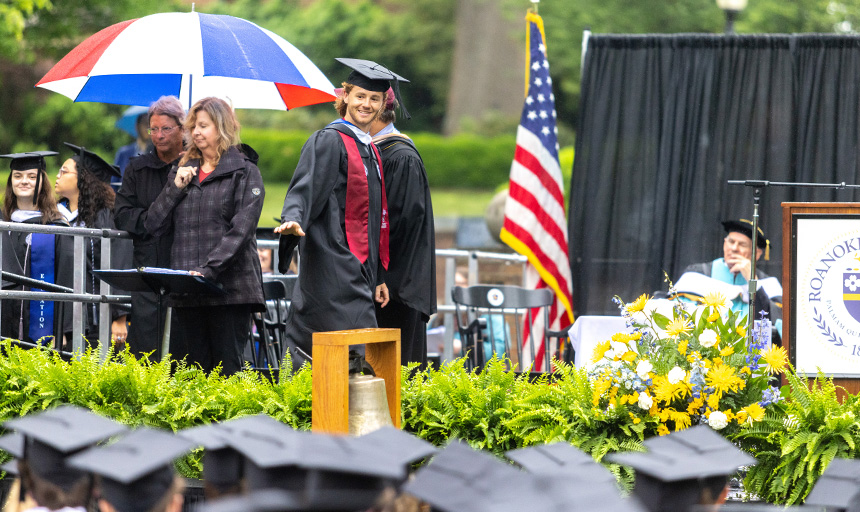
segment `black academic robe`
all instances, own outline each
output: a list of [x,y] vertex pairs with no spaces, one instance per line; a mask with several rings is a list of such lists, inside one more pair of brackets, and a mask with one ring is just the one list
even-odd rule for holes
[[[101,238],[84,238],[84,250],[86,266],[85,285],[85,293],[94,294],[100,294],[100,281],[92,271],[96,269],[101,269]],[[121,269],[132,268],[132,245],[130,240],[124,239],[112,239],[110,269]],[[84,308],[87,313],[84,323],[84,334],[92,342],[98,339],[99,317],[99,303],[84,303]],[[87,226],[76,218],[71,221],[71,225],[77,227],[89,227],[101,229],[117,229],[113,219],[113,213],[110,209],[104,208],[97,212],[95,220],[92,226]],[[110,319],[113,321],[129,312],[124,306],[110,305]],[[110,294],[127,294],[127,292],[111,288]],[[63,203],[68,206],[67,202]]]
[[303,237],[281,236],[279,251],[279,270],[285,274],[294,248],[298,245],[301,257],[298,285],[294,288],[286,325],[286,340],[289,347],[297,346],[310,355],[313,332],[376,327],[373,294],[376,286],[384,281],[379,255],[382,187],[372,149],[357,140],[357,145],[367,170],[369,206],[368,225],[368,256],[364,264],[350,252],[345,231],[345,214],[347,187],[347,152],[337,129],[355,139],[352,131],[344,125],[335,124],[314,133],[305,144],[285,199],[281,221],[297,221],[307,235]]
[[[117,229],[129,232],[132,237],[133,247],[133,268],[144,266],[166,268],[170,267],[171,250],[173,241],[173,233],[169,232],[159,236],[153,236],[144,227],[149,209],[164,188],[167,181],[167,176],[173,164],[164,162],[152,151],[131,159],[124,173],[122,185],[116,196],[114,218]],[[131,292],[132,307],[127,341],[132,352],[139,355],[161,349],[162,334],[159,328],[164,326],[166,303],[161,309],[160,319],[157,293],[141,292]],[[112,263],[112,268],[122,268]]]
[[[30,278],[30,247],[26,241],[29,233],[2,231],[0,234],[3,238],[3,255],[4,271]],[[29,342],[37,341],[29,338],[29,301],[20,299],[4,299],[2,303],[2,325],[0,329],[2,336]],[[56,236],[54,251],[54,283],[71,288],[73,287],[73,261],[74,249],[73,236]],[[72,331],[72,302],[54,302],[54,334],[59,340],[63,333]],[[4,280],[4,290],[24,290],[25,288],[19,285],[7,286]],[[34,218],[23,222],[29,224],[40,224],[42,219]],[[63,219],[50,224],[68,226]]]
[[408,137],[396,134],[385,137],[376,143],[382,158],[390,223],[390,261],[386,276],[386,282],[392,302],[384,308],[377,307],[377,320],[380,327],[401,328],[401,363],[426,362],[426,323],[431,315],[436,312],[436,300],[435,231],[429,185],[423,162],[413,143]]

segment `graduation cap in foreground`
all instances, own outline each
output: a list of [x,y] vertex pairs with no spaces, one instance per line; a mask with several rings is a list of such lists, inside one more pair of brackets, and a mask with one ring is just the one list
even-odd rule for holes
[[[24,439],[21,445],[16,437],[5,436],[11,444],[5,444],[8,451],[20,459],[24,459],[36,475],[68,489],[87,474],[68,465],[69,456],[95,444],[126,431],[126,427],[112,420],[103,417],[82,408],[70,405],[63,405],[56,408],[7,421],[3,424],[6,428],[14,430]],[[14,454],[17,445],[20,454]]]
[[598,482],[610,482],[615,484],[616,478],[608,469],[594,460],[592,456],[580,450],[568,443],[560,442],[551,444],[527,447],[506,452],[506,457],[518,464],[530,473],[544,475],[554,475],[561,474],[570,479]]
[[239,484],[243,476],[243,460],[242,455],[227,443],[227,438],[234,432],[231,426],[232,420],[221,423],[216,423],[190,428],[177,432],[178,435],[191,441],[195,444],[204,448],[203,459],[203,481],[214,486],[219,493],[231,487]]
[[121,178],[122,174],[117,166],[112,165],[107,162],[97,154],[83,147],[66,142],[63,143],[75,152],[78,158],[78,172],[89,172],[99,180],[105,183],[110,183],[112,177]]
[[295,500],[295,496],[288,492],[277,489],[266,489],[252,492],[243,496],[230,497],[204,504],[201,508],[200,512],[290,512],[300,510],[312,510]]
[[853,459],[835,458],[828,465],[805,500],[805,504],[822,506],[832,510],[846,510],[851,502],[860,490],[860,460]]
[[423,459],[436,453],[440,450],[433,444],[421,439],[414,435],[392,426],[384,426],[378,429],[356,438],[358,444],[365,445],[369,449],[390,456],[403,465],[409,464]]
[[1,465],[0,466],[0,470],[14,475],[18,475],[17,459],[23,457],[25,437],[19,433],[12,433],[0,437],[0,450],[7,452],[15,458]]
[[165,431],[146,428],[139,428],[112,444],[102,447],[95,447],[69,458],[68,465],[102,476],[101,485],[102,497],[116,509],[125,512],[143,512],[149,510],[168,493],[173,484],[175,473],[172,461],[194,448],[194,443],[186,439]]
[[244,470],[246,483],[250,490],[276,488],[290,493],[293,501],[316,510],[356,510],[370,507],[385,488],[391,483],[404,479],[407,471],[405,462],[357,438],[297,431],[266,416],[254,416],[231,422],[232,433],[227,439],[228,444],[246,457]]
[[46,171],[45,157],[58,155],[58,153],[53,151],[32,151],[26,152],[0,155],[0,158],[6,158],[11,159],[10,168],[13,171],[36,169]]
[[755,464],[755,459],[739,449],[707,425],[699,425],[664,436],[651,438],[644,442],[648,453],[636,452],[608,454],[605,458],[611,462],[633,467],[636,471],[634,493],[650,511],[666,511],[685,510],[701,501],[712,502],[718,498],[725,486],[729,477],[741,466]]
[[[383,66],[372,61],[360,59],[348,58],[336,58],[337,61],[345,65],[353,70],[345,82],[370,91],[379,92],[386,92],[391,86],[393,89],[395,98],[399,104],[402,112],[405,119],[410,119],[411,117],[404,105],[399,87],[400,82],[408,82],[410,81]],[[394,82],[392,86],[390,80]]]

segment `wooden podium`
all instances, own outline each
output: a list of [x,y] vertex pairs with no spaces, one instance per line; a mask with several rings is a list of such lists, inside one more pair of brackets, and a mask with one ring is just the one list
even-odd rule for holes
[[389,409],[394,427],[401,428],[400,395],[401,350],[399,329],[383,328],[364,329],[314,333],[312,355],[312,430],[318,432],[349,434],[348,418],[349,388],[348,384],[349,370],[348,352],[351,345],[365,344],[365,357],[374,370],[377,376],[384,379]]
[[[787,349],[790,362],[797,368],[798,342],[806,341],[800,336],[798,323],[801,319],[799,304],[803,298],[797,294],[801,285],[796,267],[799,261],[798,254],[799,245],[803,247],[804,241],[798,241],[798,221],[805,219],[818,219],[825,221],[860,219],[860,203],[795,203],[787,202],[782,204],[783,213],[782,220],[783,242],[783,283],[785,287],[783,297],[783,346]],[[846,392],[852,394],[860,393],[860,374],[856,370],[850,373],[830,372],[825,370],[825,374],[833,377],[834,384],[843,388],[844,392],[837,387],[837,391],[841,400]],[[833,342],[843,346],[847,343],[855,343],[844,336],[838,337],[827,322],[827,317],[821,315],[821,329],[825,329],[823,336],[829,333],[833,336]],[[825,267],[828,271],[832,266],[835,270],[839,265],[828,263]],[[854,357],[858,355],[855,350]]]

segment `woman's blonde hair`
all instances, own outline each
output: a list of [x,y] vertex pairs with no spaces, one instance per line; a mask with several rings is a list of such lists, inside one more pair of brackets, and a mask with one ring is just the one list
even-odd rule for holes
[[180,167],[192,159],[198,159],[202,161],[202,155],[199,149],[194,145],[192,137],[193,130],[200,112],[206,112],[216,127],[219,137],[215,166],[225,151],[230,147],[240,143],[239,131],[240,125],[233,110],[227,102],[219,98],[213,97],[208,97],[200,100],[192,106],[186,117],[184,128],[188,150],[179,162]]

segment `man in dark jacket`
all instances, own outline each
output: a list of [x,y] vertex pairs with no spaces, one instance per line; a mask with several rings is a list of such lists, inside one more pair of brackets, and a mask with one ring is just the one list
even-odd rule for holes
[[[182,124],[186,115],[178,98],[170,96],[161,98],[149,108],[149,127],[154,150],[131,159],[125,171],[122,184],[115,201],[115,222],[118,229],[128,231],[134,239],[134,267],[170,267],[170,255],[173,236],[172,232],[159,236],[152,236],[144,227],[148,209],[164,188],[170,168],[178,159],[183,148]],[[133,292],[132,297],[128,342],[133,353],[139,355],[155,351],[154,358],[159,358],[166,304],[160,309],[156,293]],[[183,354],[188,350],[180,350]]]
[[426,326],[430,316],[436,312],[435,230],[428,180],[422,159],[411,139],[394,127],[396,103],[393,90],[389,89],[385,108],[371,127],[374,142],[380,151],[385,177],[385,187],[390,218],[389,253],[390,259],[386,279],[391,301],[386,308],[376,307],[378,327],[397,328],[401,330],[401,364],[416,362],[426,365],[427,359],[427,347]]

